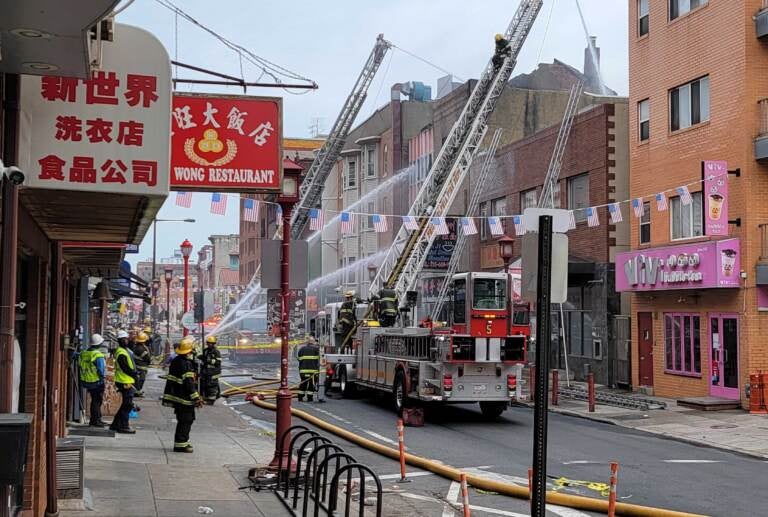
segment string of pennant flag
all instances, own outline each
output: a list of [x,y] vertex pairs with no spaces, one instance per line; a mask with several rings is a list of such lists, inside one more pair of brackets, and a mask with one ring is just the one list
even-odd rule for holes
[[[622,205],[627,203],[636,219],[645,216],[645,202],[649,200],[653,201],[657,211],[668,211],[668,194],[679,196],[681,204],[688,206],[694,202],[689,188],[695,186],[706,180],[702,179],[651,195],[646,195],[626,200],[569,210],[569,229],[576,229],[578,221],[585,220],[588,227],[597,227],[601,224],[598,209],[606,208],[611,225],[623,222]],[[389,228],[388,219],[401,219],[404,227],[411,231],[418,230],[423,220],[432,225],[435,235],[445,235],[451,233],[445,217],[382,214],[352,211],[336,211],[299,207],[298,209],[307,210],[310,230],[319,232],[324,228],[326,213],[334,214],[333,220],[338,219],[341,233],[354,233],[357,217],[369,217],[375,232],[386,232]],[[498,236],[505,234],[503,220],[512,220],[516,236],[526,232],[523,215],[472,216],[450,216],[457,221],[457,225],[465,235],[473,235],[478,233],[476,220],[486,221],[491,235]],[[281,207],[274,202],[244,198],[243,203],[243,220],[250,222],[258,222],[263,206],[275,205],[280,222]],[[226,215],[227,207],[227,194],[214,192],[211,196],[210,213],[217,215]],[[191,209],[192,192],[177,192],[175,205]],[[727,177],[727,173],[716,176],[709,176],[709,180]],[[577,218],[576,214],[581,212],[584,217]]]

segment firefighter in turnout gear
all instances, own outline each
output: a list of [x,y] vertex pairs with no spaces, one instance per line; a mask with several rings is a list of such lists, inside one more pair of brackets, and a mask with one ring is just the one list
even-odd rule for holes
[[204,399],[207,404],[213,405],[220,394],[219,378],[221,373],[221,354],[217,347],[217,338],[209,335],[206,339],[207,346],[202,354],[200,368],[201,380],[200,384]]
[[339,327],[338,330],[344,339],[356,325],[356,315],[355,311],[356,307],[353,291],[347,291],[345,294],[345,300],[342,304],[338,312],[338,323]]
[[320,349],[315,339],[310,337],[309,341],[299,349],[298,355],[300,379],[301,379],[298,391],[298,400],[303,402],[305,395],[308,402],[313,402],[314,393],[317,391],[317,386],[320,364]]
[[382,327],[393,327],[398,317],[398,300],[395,290],[385,288],[380,291],[378,318],[379,322]]
[[79,377],[82,387],[87,390],[91,398],[89,417],[90,417],[89,426],[102,427],[107,426],[102,420],[101,408],[103,401],[105,386],[106,356],[101,349],[104,343],[104,338],[99,334],[93,334],[91,337],[91,343],[88,349],[80,353],[78,361],[79,371]]
[[124,333],[119,334],[125,337],[118,337],[118,345],[114,353],[115,364],[114,379],[115,385],[122,398],[121,405],[110,426],[111,429],[119,433],[134,434],[136,431],[129,426],[129,416],[132,409],[134,409],[133,399],[136,391],[134,387],[137,375],[136,368],[132,353],[129,349],[129,337]]
[[189,441],[189,437],[192,425],[195,419],[195,408],[203,406],[203,401],[197,390],[196,366],[192,358],[192,353],[194,349],[194,340],[190,337],[184,337],[176,349],[177,354],[170,363],[169,371],[166,377],[166,382],[162,402],[164,406],[174,407],[177,423],[174,438],[174,452],[193,453],[193,448]]
[[501,34],[495,34],[495,52],[492,58],[492,63],[495,71],[498,71],[501,67],[505,58],[511,55],[511,49],[508,40]]
[[136,364],[137,371],[136,386],[137,393],[134,395],[139,398],[143,398],[143,388],[151,361],[151,353],[148,347],[149,341],[149,335],[144,332],[139,332],[136,337],[133,346],[134,359]]

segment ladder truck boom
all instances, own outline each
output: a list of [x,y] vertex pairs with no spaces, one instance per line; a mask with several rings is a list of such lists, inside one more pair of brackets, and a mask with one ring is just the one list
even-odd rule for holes
[[461,114],[451,130],[408,214],[418,218],[418,230],[410,232],[401,226],[370,288],[375,292],[384,287],[394,289],[401,303],[404,301],[406,292],[412,289],[436,235],[434,226],[430,222],[430,217],[445,217],[464,179],[477,149],[487,129],[487,123],[513,70],[520,51],[541,8],[543,0],[522,0],[504,35],[509,44],[501,62],[489,61]]

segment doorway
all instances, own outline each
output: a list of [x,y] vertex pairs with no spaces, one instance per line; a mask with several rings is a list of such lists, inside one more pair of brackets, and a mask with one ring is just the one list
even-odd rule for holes
[[710,323],[711,364],[710,371],[710,395],[733,400],[740,400],[739,383],[738,357],[739,329],[739,320],[738,315],[732,314],[713,313],[709,315]]
[[652,313],[648,312],[637,312],[638,330],[639,384],[643,386],[653,387],[653,320]]

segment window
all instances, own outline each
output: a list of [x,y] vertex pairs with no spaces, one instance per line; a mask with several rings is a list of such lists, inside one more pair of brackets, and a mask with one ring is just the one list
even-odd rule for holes
[[370,201],[367,205],[367,213],[368,215],[364,217],[366,228],[367,230],[373,229],[374,225],[373,224],[373,215],[375,211],[375,203]]
[[553,200],[553,207],[556,208],[560,208],[561,206],[561,191],[560,182],[559,181],[555,182],[554,187],[552,192]]
[[703,235],[702,220],[702,192],[691,193],[692,203],[688,205],[684,205],[679,196],[670,198],[671,204],[670,211],[671,223],[671,238],[674,240],[698,237]]
[[453,288],[453,323],[462,324],[466,323],[466,280],[462,279],[458,279],[454,281]]
[[585,173],[580,175],[569,178],[567,183],[568,207],[569,210],[576,210],[575,215],[576,222],[587,220],[586,210],[578,210],[589,207],[589,174]]
[[239,256],[234,254],[229,256],[229,268],[232,269],[238,269],[239,267]]
[[482,202],[479,207],[480,225],[479,233],[480,235],[480,240],[486,240],[488,236],[487,216],[488,216],[488,202]]
[[641,141],[645,141],[649,139],[649,98],[638,102],[639,140]]
[[356,185],[357,175],[356,168],[356,162],[353,160],[347,160],[346,183],[346,188],[354,188]]
[[520,193],[520,201],[521,213],[528,208],[536,207],[537,203],[537,189],[533,188]]
[[[506,197],[502,197],[490,201],[491,216],[506,216]],[[502,226],[505,226],[506,219],[501,219]]]
[[669,17],[670,21],[675,19],[683,15],[708,3],[708,0],[669,0]]
[[709,78],[706,76],[678,87],[672,89],[669,94],[670,100],[670,129],[673,131],[686,128],[709,119]]
[[355,267],[356,257],[347,257],[347,270],[348,268],[346,282],[348,284],[355,284],[357,281],[357,267]]
[[698,314],[676,314],[664,313],[665,325],[665,368],[667,372],[688,375],[701,375],[701,369],[700,318]]
[[376,176],[376,158],[375,147],[367,147],[366,154],[366,178],[372,178]]
[[638,36],[643,36],[649,33],[649,0],[637,0],[638,10]]
[[473,309],[502,310],[506,309],[506,281],[502,279],[496,279],[482,278],[474,281]]
[[640,244],[646,244],[650,243],[651,239],[651,219],[650,202],[643,202],[643,215],[640,220]]

